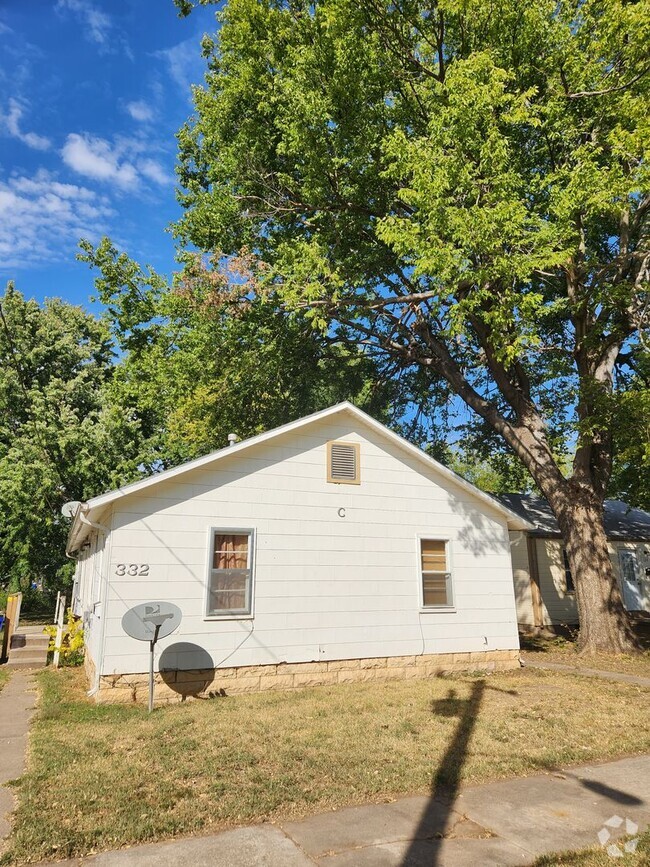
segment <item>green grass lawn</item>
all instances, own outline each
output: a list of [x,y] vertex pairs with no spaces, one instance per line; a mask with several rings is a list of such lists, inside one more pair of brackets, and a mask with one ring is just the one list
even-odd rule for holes
[[569,764],[650,750],[650,690],[547,672],[524,670],[484,677],[463,676],[388,683],[367,683],[212,699],[162,707],[149,716],[141,706],[94,705],[87,697],[81,671],[47,671],[39,675],[42,697],[31,738],[29,770],[17,785],[19,804],[7,862],[12,863],[85,854],[89,852],[178,835],[213,832],[234,825],[303,815],[355,803],[386,801],[400,795],[429,792],[434,773],[444,782],[472,783],[530,773]]
[[8,680],[10,676],[10,672],[7,667],[4,665],[0,667],[0,692]]

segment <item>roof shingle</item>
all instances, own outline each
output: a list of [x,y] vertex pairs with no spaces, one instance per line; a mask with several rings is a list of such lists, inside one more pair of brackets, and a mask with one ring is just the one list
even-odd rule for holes
[[[609,539],[623,541],[650,541],[650,513],[642,510],[629,507],[626,503],[616,500],[605,500],[604,527]],[[539,495],[531,494],[504,494],[497,498],[508,508],[533,524],[535,528],[530,535],[543,536],[560,536],[559,527],[547,501]]]

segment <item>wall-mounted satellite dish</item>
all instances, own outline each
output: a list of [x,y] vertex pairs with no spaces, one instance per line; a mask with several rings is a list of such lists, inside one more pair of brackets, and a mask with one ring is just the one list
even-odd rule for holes
[[61,513],[64,517],[72,519],[82,504],[78,501],[71,501],[63,504],[61,508]]
[[154,648],[158,639],[166,637],[176,630],[181,623],[182,611],[173,603],[153,601],[134,606],[125,613],[122,619],[122,626],[125,632],[134,639],[149,642],[150,655],[149,674],[149,712],[153,711],[154,675]]

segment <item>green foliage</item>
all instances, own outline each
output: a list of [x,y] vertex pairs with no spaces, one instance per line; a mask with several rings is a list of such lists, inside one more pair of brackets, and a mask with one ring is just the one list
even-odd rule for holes
[[[56,593],[51,589],[39,590],[28,587],[21,590],[22,594],[20,613],[21,620],[30,619],[40,619],[44,618],[51,619],[54,613],[56,604]],[[53,554],[60,556],[60,552],[53,552]]]
[[502,449],[487,457],[481,457],[471,450],[464,449],[459,451],[452,451],[449,460],[445,462],[449,468],[483,491],[496,495],[517,492],[526,492],[531,490],[532,482],[524,467],[508,452]]
[[137,475],[132,462],[139,435],[138,425],[130,416],[130,408],[107,404],[106,395],[114,370],[114,356],[108,328],[82,309],[52,298],[43,305],[27,300],[9,284],[0,301],[0,481],[0,583],[11,588],[27,590],[35,580],[52,589],[70,579],[74,567],[64,558],[67,522],[60,514],[61,505],[68,500],[80,500]]
[[58,629],[56,625],[45,626],[43,631],[50,636],[48,651],[52,653],[59,651],[59,663],[64,666],[77,666],[83,664],[84,652],[84,633],[82,620],[74,615],[71,607],[67,612],[60,645],[56,644],[57,633]]
[[624,501],[630,505],[650,511],[650,388],[637,381],[620,399],[620,411],[615,418],[614,435],[616,446],[616,458],[614,464],[609,494]]
[[[139,461],[151,469],[169,466],[225,446],[230,431],[246,438],[347,398],[385,421],[389,410],[398,415],[411,394],[407,385],[382,376],[372,356],[352,347],[333,346],[327,337],[316,332],[299,312],[287,312],[246,292],[246,286],[255,279],[253,264],[242,258],[235,274],[232,260],[227,274],[221,267],[207,268],[192,258],[173,288],[158,275],[139,266],[105,239],[96,249],[84,242],[82,258],[100,272],[96,284],[100,300],[107,306],[107,319],[124,354],[111,383],[111,403],[132,405],[144,436]],[[221,303],[221,294],[235,284],[241,297],[236,308]]]

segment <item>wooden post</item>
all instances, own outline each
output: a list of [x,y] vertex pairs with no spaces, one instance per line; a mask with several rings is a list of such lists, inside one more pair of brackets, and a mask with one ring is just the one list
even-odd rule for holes
[[3,661],[7,661],[11,643],[11,638],[15,632],[19,621],[22,597],[22,593],[19,592],[14,594],[10,594],[7,599],[7,604],[5,616],[4,632],[1,657]]
[[527,545],[529,564],[529,572],[530,576],[534,627],[540,628],[544,626],[544,606],[541,591],[537,550],[537,541],[536,537],[528,536]]
[[55,647],[53,659],[53,665],[55,669],[59,667],[59,659],[60,653],[59,649],[61,646],[63,636],[64,620],[65,613],[66,597],[59,594],[57,600],[57,608],[55,620],[56,621],[57,629],[55,641]]

